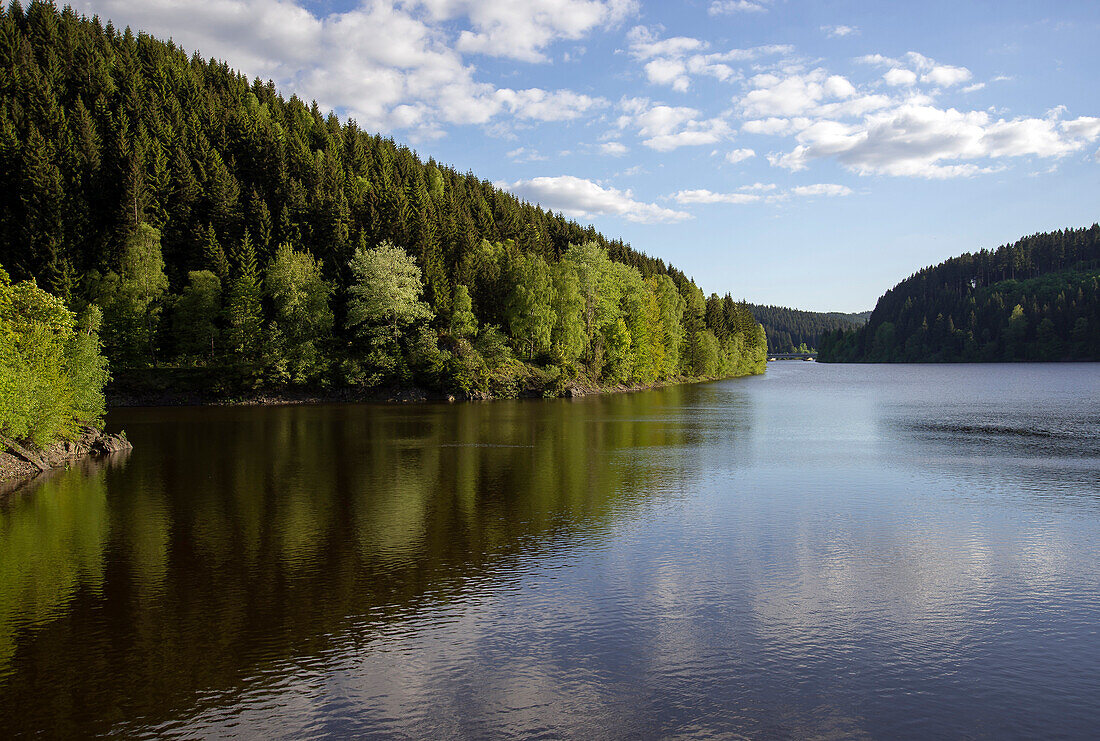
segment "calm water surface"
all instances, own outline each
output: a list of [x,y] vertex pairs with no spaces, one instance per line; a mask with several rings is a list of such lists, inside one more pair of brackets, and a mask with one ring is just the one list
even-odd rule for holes
[[766,377],[586,399],[437,405],[116,410],[108,425],[126,430],[136,449],[128,458],[56,474],[0,503],[0,736],[528,738],[752,737],[757,738],[1095,737],[1100,726],[1100,364],[981,366],[831,366],[787,361],[770,366]]

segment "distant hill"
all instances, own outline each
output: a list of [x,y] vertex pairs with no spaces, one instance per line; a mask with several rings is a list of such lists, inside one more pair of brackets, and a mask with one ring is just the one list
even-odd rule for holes
[[870,311],[852,314],[832,312],[828,313],[805,311],[783,307],[750,304],[749,307],[756,321],[763,325],[768,339],[769,351],[775,353],[796,352],[802,343],[808,348],[817,348],[822,334],[840,329],[849,329],[863,325],[871,315]]
[[819,359],[833,362],[980,362],[1030,360],[1100,360],[1100,224],[1089,227],[1035,234],[994,250],[968,253],[922,270],[883,294],[866,325],[856,330],[834,331],[823,337]]

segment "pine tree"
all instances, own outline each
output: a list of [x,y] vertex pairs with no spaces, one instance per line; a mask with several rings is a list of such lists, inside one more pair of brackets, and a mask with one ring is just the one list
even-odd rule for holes
[[248,231],[233,252],[232,268],[233,272],[226,302],[226,334],[228,350],[244,362],[253,362],[258,358],[262,333],[261,289],[255,252]]

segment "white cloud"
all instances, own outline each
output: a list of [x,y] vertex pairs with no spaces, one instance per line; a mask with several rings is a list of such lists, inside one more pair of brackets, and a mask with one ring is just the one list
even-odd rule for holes
[[733,134],[728,123],[721,117],[705,119],[697,109],[686,107],[674,107],[660,104],[654,105],[644,98],[629,98],[619,102],[624,113],[618,119],[619,128],[635,127],[645,146],[655,150],[665,152],[684,146],[694,146],[717,143]]
[[[571,39],[618,22],[636,10],[634,0],[532,0],[521,5],[500,0],[411,0],[396,4],[382,0],[368,0],[344,12],[317,14],[298,0],[209,0],[199,3],[182,0],[80,0],[76,9],[113,19],[117,26],[128,25],[174,41],[190,51],[224,60],[247,75],[275,80],[284,94],[296,93],[307,100],[316,99],[323,110],[335,109],[347,114],[368,130],[407,130],[422,138],[440,136],[448,124],[490,124],[511,117],[526,121],[555,121],[575,119],[606,103],[601,99],[565,90],[504,90],[477,79],[475,68],[465,62],[458,47],[473,51],[477,38],[494,39],[502,33],[520,40],[500,47],[500,53],[540,61],[541,49],[557,39]],[[465,18],[473,28],[452,42],[455,32],[442,19]]]
[[742,186],[735,192],[715,192],[705,189],[680,190],[672,196],[673,200],[682,205],[697,204],[716,204],[720,203],[740,205],[760,202],[775,203],[787,200],[790,196],[807,197],[821,196],[828,197],[837,197],[850,195],[853,191],[844,185],[825,183],[794,187],[785,192],[775,193],[777,186],[773,184],[755,183],[751,185]]
[[755,151],[749,148],[740,148],[729,152],[725,156],[725,160],[731,164],[735,164],[753,157],[755,156]]
[[674,90],[683,92],[688,90],[693,76],[709,76],[722,81],[739,80],[742,74],[730,66],[729,62],[745,62],[764,56],[790,52],[792,47],[785,45],[771,45],[745,49],[733,49],[723,52],[705,52],[710,47],[705,41],[689,37],[659,38],[657,30],[642,26],[635,26],[627,35],[630,57],[645,63],[643,67],[648,81],[654,84],[671,86]]
[[804,117],[790,118],[771,117],[764,119],[746,121],[742,126],[742,131],[752,134],[773,135],[787,135],[804,129],[812,124],[811,119]]
[[937,64],[934,60],[919,53],[911,51],[905,54],[901,60],[877,54],[865,55],[856,59],[857,62],[879,66],[887,66],[892,68],[883,76],[887,83],[894,86],[913,85],[919,76],[921,82],[928,83],[938,87],[950,87],[972,79],[972,73],[964,67]]
[[542,155],[536,150],[525,147],[520,147],[507,152],[507,156],[511,159],[518,162],[525,162],[544,161],[548,158]]
[[784,76],[776,73],[765,73],[754,76],[749,82],[754,89],[745,94],[740,101],[741,112],[748,118],[783,117],[814,115],[837,115],[840,111],[822,110],[826,105],[834,108],[879,106],[881,96],[865,96],[861,99],[852,100],[858,91],[845,77],[829,74],[821,68],[803,74],[796,73]]
[[883,78],[888,85],[893,86],[911,86],[916,84],[918,78],[916,73],[910,70],[901,68],[892,68],[883,75]]
[[1073,121],[1068,121],[1060,123],[1059,127],[1063,133],[1076,139],[1081,139],[1090,141],[1100,137],[1100,118],[1092,117],[1081,117]]
[[845,37],[851,35],[858,35],[860,32],[857,27],[845,25],[837,25],[833,26],[821,26],[819,29],[826,33],[828,37],[832,38]]
[[810,185],[793,187],[790,192],[797,196],[824,196],[833,197],[850,195],[853,191],[845,186],[837,184],[832,184],[822,183]]
[[629,151],[628,147],[617,141],[609,141],[600,145],[600,149],[601,153],[613,156],[623,156]]
[[650,59],[658,57],[682,57],[689,53],[705,49],[708,45],[699,39],[688,37],[673,37],[659,40],[652,29],[644,26],[636,26],[629,31],[627,35],[631,55],[637,59]]
[[679,204],[712,204],[716,203],[741,204],[756,202],[761,200],[761,196],[749,193],[718,193],[703,189],[681,190],[671,197]]
[[[962,177],[1004,169],[1004,158],[1023,157],[1057,158],[1082,149],[1100,138],[1098,119],[1088,117],[1063,122],[1064,107],[1053,109],[1043,118],[995,118],[993,111],[967,111],[937,106],[936,100],[945,90],[972,79],[972,73],[964,67],[941,64],[917,52],[908,52],[899,59],[876,54],[858,58],[859,62],[888,68],[883,77],[888,86],[901,88],[895,96],[876,91],[874,82],[861,87],[819,68],[807,72],[795,68],[758,74],[749,81],[750,89],[737,103],[743,116],[742,133],[794,137],[797,144],[785,152],[770,153],[767,158],[772,165],[796,171],[804,169],[815,159],[833,158],[854,173],[937,178]],[[963,94],[984,88],[981,82],[957,88]]]
[[710,5],[708,11],[712,15],[723,15],[741,13],[761,13],[767,11],[767,6],[772,0],[713,0]]
[[1055,118],[992,119],[988,113],[980,111],[962,112],[955,109],[939,109],[930,105],[907,103],[893,109],[869,115],[859,124],[845,124],[834,121],[818,121],[797,134],[798,145],[789,153],[768,156],[773,165],[793,170],[805,169],[810,160],[832,156],[849,169],[860,174],[880,173],[889,175],[940,178],[967,176],[995,170],[994,164],[980,165],[977,161],[1023,156],[1060,157],[1083,148],[1100,137],[1100,118],[1081,118],[1071,121],[1060,121]]
[[963,67],[957,67],[945,65],[937,65],[921,76],[921,81],[933,84],[939,87],[950,87],[967,81],[971,79],[972,73],[967,69]]
[[895,67],[901,64],[899,60],[884,56],[880,54],[870,54],[856,58],[856,62],[864,64],[879,66],[888,66]]
[[518,118],[545,121],[560,121],[576,119],[593,108],[605,106],[607,102],[600,98],[595,98],[566,90],[548,91],[537,88],[515,91],[509,89],[496,90],[495,97]]
[[690,85],[690,81],[686,74],[686,65],[683,61],[675,59],[662,59],[653,60],[645,64],[644,68],[648,80],[653,83],[669,85],[678,91],[686,91]]
[[919,72],[927,72],[933,69],[936,65],[934,60],[916,52],[909,51],[904,56],[905,63],[912,68]]
[[545,208],[561,212],[573,218],[588,219],[603,215],[617,216],[637,223],[670,223],[692,218],[689,213],[635,200],[630,190],[623,191],[574,176],[565,175],[556,177],[538,177],[528,180],[520,180],[510,183],[496,183],[498,187],[504,188],[527,200],[537,202]]
[[521,3],[510,0],[409,0],[403,4],[410,8],[423,8],[431,18],[437,21],[448,21],[465,16],[473,28],[460,31],[455,48],[462,53],[475,53],[530,62],[549,61],[543,50],[552,43],[562,39],[577,40],[596,28],[613,27],[638,11],[636,0],[525,0]]

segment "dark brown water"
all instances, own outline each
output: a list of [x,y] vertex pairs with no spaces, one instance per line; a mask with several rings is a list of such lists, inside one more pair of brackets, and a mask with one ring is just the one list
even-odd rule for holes
[[771,365],[767,377],[587,399],[438,405],[116,410],[108,423],[126,430],[136,449],[130,457],[53,476],[0,505],[0,736],[533,738],[776,737],[1096,737],[1100,714],[1100,364],[983,366],[828,366],[791,362]]

